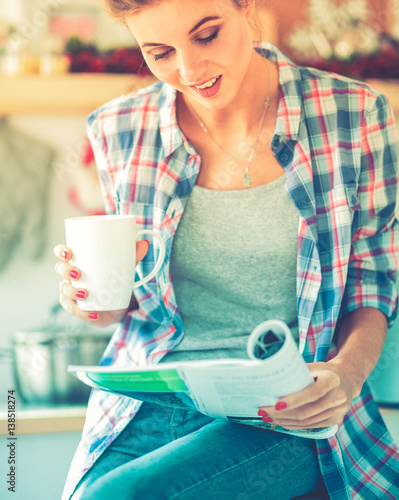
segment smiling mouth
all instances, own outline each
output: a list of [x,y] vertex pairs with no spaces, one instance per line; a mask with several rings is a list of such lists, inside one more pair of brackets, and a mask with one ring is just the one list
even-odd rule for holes
[[202,85],[196,86],[192,86],[195,88],[199,90],[203,90],[212,87],[220,78],[220,76],[217,77],[212,79],[208,81]]

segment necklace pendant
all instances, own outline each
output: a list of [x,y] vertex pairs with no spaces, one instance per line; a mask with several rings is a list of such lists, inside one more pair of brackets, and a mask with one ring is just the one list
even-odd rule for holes
[[243,176],[245,189],[246,188],[250,188],[250,184],[252,181],[252,180],[249,175],[248,168],[247,169],[246,167],[245,172]]

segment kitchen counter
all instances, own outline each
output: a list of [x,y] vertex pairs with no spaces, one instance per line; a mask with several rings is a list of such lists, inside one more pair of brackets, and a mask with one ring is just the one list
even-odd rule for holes
[[[86,406],[27,406],[17,409],[16,424],[16,435],[29,434],[55,433],[77,431],[82,431],[84,423],[86,411]],[[0,413],[0,436],[8,435],[8,418],[6,410]]]
[[136,91],[157,81],[154,77],[131,74],[69,73],[44,77],[34,75],[26,75],[11,77],[0,75],[0,87],[6,99],[0,98],[0,115],[26,114],[51,115],[71,115],[75,114],[86,115],[104,103],[129,92]]

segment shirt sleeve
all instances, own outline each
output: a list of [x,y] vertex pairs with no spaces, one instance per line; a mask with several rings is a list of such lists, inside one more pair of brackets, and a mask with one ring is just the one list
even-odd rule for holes
[[98,175],[104,202],[105,210],[107,214],[112,214],[116,213],[116,201],[117,197],[116,192],[115,179],[110,176],[109,162],[106,155],[107,147],[107,142],[105,134],[103,132],[103,121],[100,117],[96,117],[96,111],[88,117],[86,126],[87,134],[89,140],[92,148],[97,168]]
[[395,215],[398,180],[398,166],[397,143],[392,109],[384,96],[380,94],[375,101],[372,108],[365,113],[362,131],[360,175],[358,193],[359,209],[355,214],[352,229],[352,245],[346,286],[341,311],[341,315],[363,307],[373,307],[383,311],[391,325],[396,316],[398,299],[395,284],[398,274],[399,240],[399,225]]

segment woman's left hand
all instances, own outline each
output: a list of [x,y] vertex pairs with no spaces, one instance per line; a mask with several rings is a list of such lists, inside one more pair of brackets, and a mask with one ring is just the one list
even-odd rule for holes
[[315,380],[315,383],[298,392],[280,398],[275,407],[265,406],[259,407],[259,413],[265,422],[276,424],[287,429],[317,428],[339,424],[349,409],[352,399],[361,392],[356,386],[350,374],[345,371],[343,367],[331,360],[330,362],[309,363],[308,366]]

